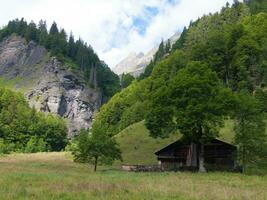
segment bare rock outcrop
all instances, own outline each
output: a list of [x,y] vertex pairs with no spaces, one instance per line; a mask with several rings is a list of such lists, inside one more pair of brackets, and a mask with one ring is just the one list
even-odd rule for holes
[[84,80],[82,75],[73,72],[66,67],[54,57],[50,57],[46,49],[32,42],[27,43],[23,38],[13,35],[0,43],[0,77],[8,83],[12,83],[12,87],[23,92],[30,105],[40,111],[57,114],[66,119],[70,137],[77,133],[82,128],[88,128],[91,126],[94,114],[101,104],[101,94],[97,88],[92,88]]

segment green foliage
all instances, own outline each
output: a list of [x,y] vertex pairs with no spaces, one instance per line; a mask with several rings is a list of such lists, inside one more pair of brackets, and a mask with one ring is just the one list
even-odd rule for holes
[[0,138],[0,155],[3,154],[8,154],[12,152],[13,150],[14,152],[14,146],[16,145],[7,143],[6,144],[4,140]]
[[103,62],[101,62],[102,67],[101,68],[97,68],[97,74],[98,86],[101,88],[104,95],[103,96],[103,101],[104,103],[108,101],[113,95],[120,91],[120,81],[118,76]]
[[177,75],[170,82],[166,87],[163,87],[151,97],[150,111],[146,118],[146,126],[150,131],[152,136],[158,136],[165,137],[174,131],[178,130],[187,137],[198,142],[212,138],[218,137],[218,128],[223,125],[223,115],[227,114],[227,110],[231,104],[231,92],[228,90],[222,87],[216,74],[205,64],[197,62],[190,62],[185,68],[180,70]]
[[238,155],[243,168],[243,172],[247,172],[247,168],[256,165],[260,163],[267,163],[267,159],[266,155],[267,151],[267,136],[265,130],[266,124],[264,120],[264,116],[262,112],[261,104],[257,100],[257,99],[246,93],[243,92],[238,95],[238,102],[235,114],[236,114],[236,121],[235,128],[236,136],[235,141],[238,146],[239,150]]
[[[241,12],[235,8],[226,8],[221,14],[216,17],[218,18],[215,22],[216,15],[207,17],[203,19],[194,27],[190,29],[188,34],[186,48],[190,56],[190,59],[208,63],[218,75],[220,79],[222,79],[226,85],[237,91],[244,89],[252,91],[258,86],[266,82],[266,35],[264,33],[267,27],[266,24],[266,13],[262,13],[255,16],[248,17],[244,17],[247,9],[242,3],[237,7],[242,10],[244,16],[240,18],[240,16],[236,17],[236,13]],[[208,28],[202,26],[208,23],[209,25],[213,23],[222,21],[221,17],[225,17],[229,18],[229,23],[223,24],[221,26],[216,28],[217,24]],[[196,39],[195,34],[200,35],[206,35],[203,37]],[[194,37],[195,41],[192,42]]]
[[243,1],[247,3],[246,4],[250,7],[250,9],[253,14],[261,12],[267,12],[267,4],[266,0],[245,0]]
[[1,137],[6,145],[13,144],[14,146],[13,151],[21,151],[27,146],[36,141],[33,141],[35,138],[40,144],[40,149],[45,150],[41,147],[45,142],[46,146],[46,150],[58,151],[63,150],[67,142],[66,136],[67,130],[65,123],[62,119],[51,115],[46,115],[43,113],[38,113],[35,109],[31,109],[25,100],[22,94],[13,92],[11,90],[0,88],[0,139]]
[[[267,14],[262,12],[252,16],[247,5],[236,1],[231,8],[228,3],[219,13],[207,15],[190,24],[183,32],[180,39],[174,45],[170,53],[162,53],[166,50],[164,42],[161,44],[155,60],[148,65],[143,75],[115,96],[101,108],[94,122],[97,125],[104,125],[108,134],[115,135],[130,125],[145,119],[145,123],[153,136],[167,137],[178,129],[184,135],[200,143],[204,142],[219,135],[219,129],[223,124],[226,118],[235,117],[236,128],[242,126],[239,122],[238,111],[239,93],[244,90],[249,91],[249,96],[255,96],[262,113],[266,113],[267,57],[267,37],[266,33],[267,27]],[[250,121],[247,125],[252,134],[246,133],[250,137],[253,133],[253,127],[256,123]],[[244,140],[250,140],[244,136]]]
[[257,99],[259,103],[260,109],[261,107],[261,112],[267,113],[267,103],[266,105],[267,99],[267,90],[259,89],[258,88],[255,92],[255,96]]
[[178,49],[182,49],[184,47],[185,41],[187,34],[188,30],[185,26],[179,38],[173,45],[171,50],[174,51]]
[[170,40],[169,39],[164,43],[163,39],[161,42],[156,53],[155,54],[153,58],[150,62],[146,67],[144,72],[137,78],[140,80],[141,80],[150,76],[153,70],[157,63],[164,59],[164,58],[168,56],[171,51],[172,47],[171,46]]
[[209,41],[209,36],[210,32],[215,31],[220,31],[224,32],[225,28],[231,26],[235,26],[242,21],[245,17],[250,15],[249,8],[244,4],[239,3],[241,4],[234,5],[233,7],[223,7],[220,13],[216,13],[212,15],[206,15],[199,19],[195,22],[190,24],[190,25],[186,33],[186,38],[184,39],[185,41],[183,45],[184,47],[187,51],[191,51],[192,47],[200,43],[208,43]]
[[130,74],[129,73],[125,74],[123,72],[121,79],[121,87],[124,88],[128,87],[134,80],[135,78]]
[[142,87],[140,87],[141,82],[134,81],[131,85],[123,90],[119,93],[115,95],[109,102],[103,105],[100,109],[99,113],[98,113],[94,122],[93,127],[102,125],[106,128],[105,132],[110,135],[114,135],[118,133],[125,128],[131,124],[143,120],[146,110],[146,105],[144,101],[146,99],[145,94],[146,96],[146,89],[147,85],[145,80],[144,82],[143,80]]
[[107,134],[106,135],[105,128],[102,127],[104,126],[98,127],[94,126],[92,133],[86,130],[81,130],[77,139],[77,145],[75,149],[74,147],[72,152],[74,157],[74,161],[78,162],[94,164],[94,168],[95,172],[98,164],[108,164],[108,165],[112,164],[114,160],[122,159],[121,158],[121,153],[114,138],[113,138]]
[[28,142],[27,143],[24,151],[27,153],[29,153],[44,152],[48,150],[46,146],[46,142],[42,139],[44,138],[39,138],[36,136],[32,136]]
[[[23,18],[20,20],[16,19],[11,21],[9,21],[8,25],[1,29],[0,30],[0,42],[6,37],[15,34],[19,35],[23,37],[28,41],[34,41],[40,45],[45,46],[50,52],[52,56],[56,56],[60,61],[65,62],[71,59],[73,70],[80,71],[84,75],[84,79],[91,85],[96,87],[100,87],[103,93],[104,99],[108,99],[120,90],[119,77],[109,69],[105,63],[99,59],[97,55],[94,51],[92,47],[86,43],[80,38],[75,41],[73,36],[71,33],[68,40],[67,35],[64,29],[59,29],[55,21],[53,23],[49,31],[47,31],[46,21],[41,20],[37,26],[33,21],[28,24]],[[96,76],[96,79],[91,77]]]

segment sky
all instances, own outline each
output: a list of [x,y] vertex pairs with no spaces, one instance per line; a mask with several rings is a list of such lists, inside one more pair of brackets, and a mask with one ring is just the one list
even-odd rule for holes
[[9,20],[23,17],[29,22],[32,20],[37,23],[42,19],[47,21],[48,27],[54,21],[68,32],[72,31],[76,40],[80,37],[94,48],[101,60],[103,60],[112,68],[130,53],[135,52],[146,52],[159,44],[162,39],[167,39],[187,26],[191,20],[195,20],[205,14],[213,13],[219,11],[227,2],[232,3],[233,0],[22,0],[0,0],[0,26],[5,26]]

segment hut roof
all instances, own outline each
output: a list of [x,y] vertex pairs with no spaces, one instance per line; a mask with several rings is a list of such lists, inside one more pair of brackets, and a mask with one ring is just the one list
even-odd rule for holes
[[[155,152],[156,155],[159,155],[160,153],[168,150],[181,145],[189,145],[191,142],[190,141],[183,138],[181,138],[174,142]],[[207,144],[222,143],[225,145],[230,146],[234,149],[236,149],[236,146],[227,142],[223,141],[219,139],[214,139],[212,140],[208,143]]]

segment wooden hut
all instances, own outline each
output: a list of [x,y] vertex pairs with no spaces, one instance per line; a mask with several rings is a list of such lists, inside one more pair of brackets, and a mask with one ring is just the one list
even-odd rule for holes
[[[181,139],[171,144],[156,152],[155,153],[159,162],[160,167],[164,170],[198,170],[198,157],[199,151],[198,145],[192,142],[185,140]],[[214,139],[204,145],[204,158],[205,166],[207,170],[235,170],[235,164],[236,146],[217,139]]]

